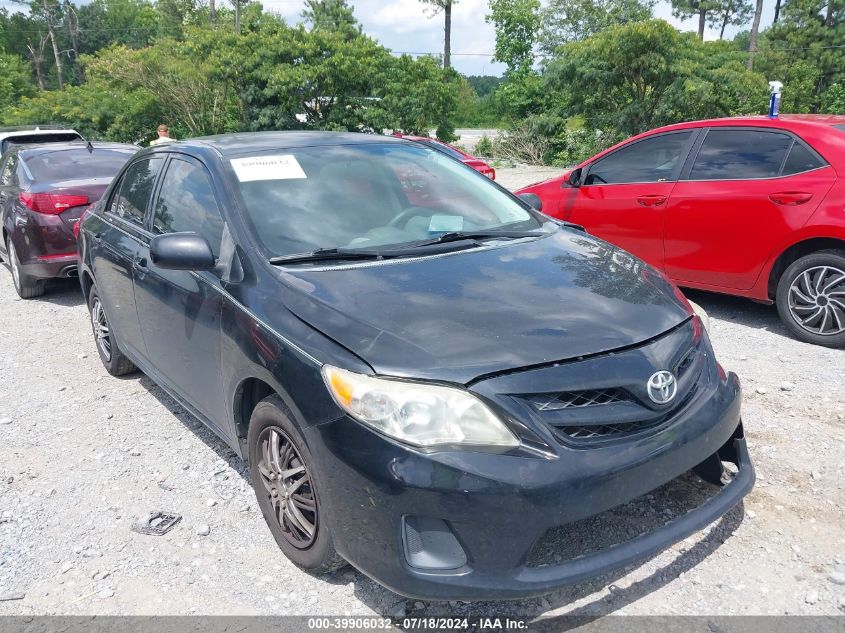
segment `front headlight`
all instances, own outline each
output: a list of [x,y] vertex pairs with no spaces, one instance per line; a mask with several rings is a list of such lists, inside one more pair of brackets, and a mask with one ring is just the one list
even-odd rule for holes
[[326,385],[338,405],[357,420],[388,436],[411,445],[427,448],[448,445],[499,447],[514,447],[519,445],[519,441],[494,413],[476,397],[456,388],[372,377],[325,365],[322,370]]

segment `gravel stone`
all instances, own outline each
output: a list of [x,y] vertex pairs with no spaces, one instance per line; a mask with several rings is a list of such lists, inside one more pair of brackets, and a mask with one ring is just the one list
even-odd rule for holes
[[840,585],[845,585],[845,565],[839,565],[833,569],[833,570],[828,576],[828,580],[835,584]]
[[209,535],[211,530],[209,525],[205,524],[201,524],[203,525],[199,525],[196,529],[196,533],[200,536],[207,536]]
[[4,425],[8,425],[12,423],[13,419],[10,417],[4,417],[0,418],[0,424]]
[[806,594],[804,601],[810,605],[815,605],[819,599],[819,595],[817,591],[811,591]]
[[23,592],[19,592],[12,591],[8,592],[0,592],[0,602],[13,601],[23,600],[27,595]]

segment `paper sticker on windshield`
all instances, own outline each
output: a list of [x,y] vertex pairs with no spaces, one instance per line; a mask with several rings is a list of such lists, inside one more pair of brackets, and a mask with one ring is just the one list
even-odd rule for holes
[[432,215],[430,221],[429,229],[428,230],[430,233],[459,231],[463,230],[463,223],[464,219],[462,216],[446,215]]
[[308,178],[293,155],[274,155],[272,156],[261,156],[233,159],[230,162],[240,182],[268,180],[303,179]]

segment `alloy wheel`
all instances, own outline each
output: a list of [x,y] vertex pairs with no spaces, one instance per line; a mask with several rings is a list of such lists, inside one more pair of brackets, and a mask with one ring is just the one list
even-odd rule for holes
[[270,500],[275,516],[286,540],[297,549],[305,549],[311,546],[316,539],[318,526],[318,508],[310,473],[299,452],[286,433],[278,427],[269,427],[263,431],[259,439],[260,457],[257,467],[264,488]]
[[825,336],[837,335],[845,332],[845,272],[836,267],[824,265],[809,268],[801,272],[793,281],[789,289],[788,306],[791,316],[800,327],[813,334]]
[[20,276],[19,263],[13,241],[12,243],[11,238],[8,242],[8,246],[7,251],[9,255],[9,263],[13,279],[14,286],[18,289],[20,289]]
[[106,361],[111,360],[111,346],[109,325],[99,297],[95,297],[91,310],[91,317],[93,329],[98,346]]

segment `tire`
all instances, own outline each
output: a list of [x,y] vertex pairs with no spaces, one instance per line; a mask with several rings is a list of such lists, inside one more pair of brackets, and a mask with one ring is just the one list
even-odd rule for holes
[[89,313],[96,346],[101,360],[108,373],[114,376],[122,376],[137,371],[136,367],[122,352],[114,336],[101,301],[97,293],[96,286],[92,285],[88,298]]
[[780,318],[795,337],[803,341],[828,347],[839,348],[845,347],[845,250],[823,250],[800,258],[788,267],[779,280],[777,288],[776,302]]
[[21,269],[20,264],[13,241],[9,238],[6,245],[8,256],[8,263],[13,279],[13,284],[18,295],[23,299],[31,299],[43,295],[45,291],[45,287],[44,280],[40,280],[32,277],[24,273]]
[[[296,565],[312,573],[323,574],[342,568],[346,563],[335,550],[324,500],[319,489],[319,475],[315,470],[313,458],[295,425],[287,408],[278,396],[272,395],[260,401],[251,415],[248,434],[248,446],[251,480],[260,509],[280,549]],[[282,479],[285,483],[279,488],[280,472],[304,468],[304,470]],[[271,450],[272,445],[277,447],[275,455]],[[290,489],[296,490],[292,495]]]

